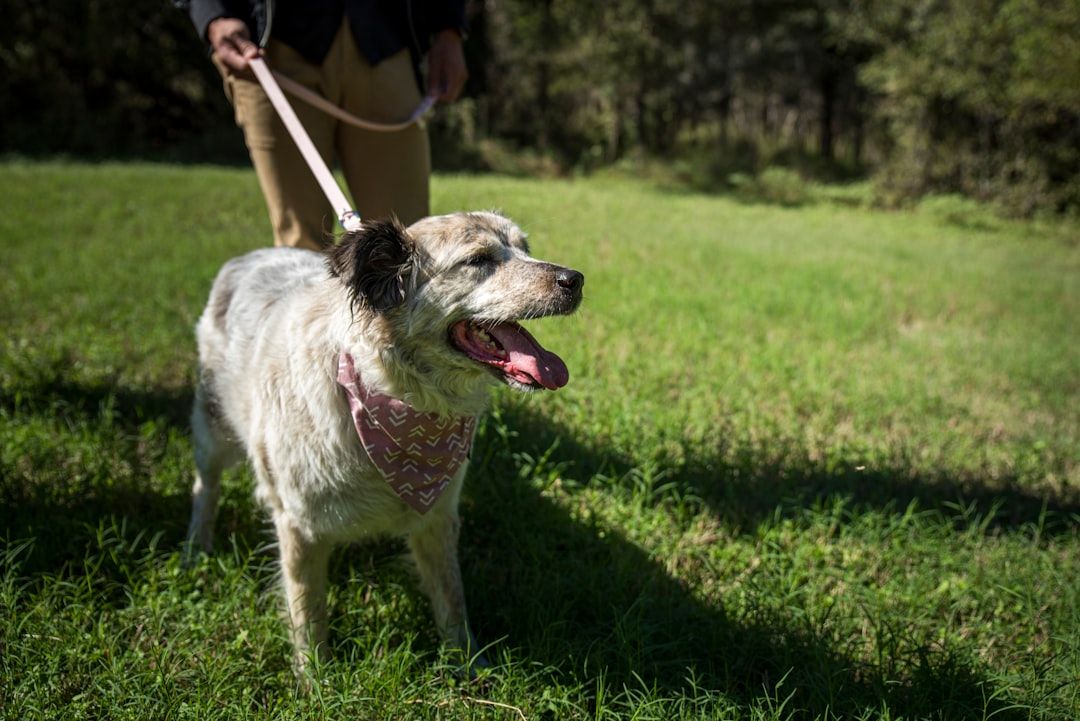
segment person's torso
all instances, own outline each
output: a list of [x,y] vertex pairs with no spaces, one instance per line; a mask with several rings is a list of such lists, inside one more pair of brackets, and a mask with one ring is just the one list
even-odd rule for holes
[[409,17],[411,2],[377,0],[274,0],[272,12],[271,37],[288,45],[313,64],[322,64],[345,19],[357,47],[368,62],[374,65],[408,47],[411,40]]

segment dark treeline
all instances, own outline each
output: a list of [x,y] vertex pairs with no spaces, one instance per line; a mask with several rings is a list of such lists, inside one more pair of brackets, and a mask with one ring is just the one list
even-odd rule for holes
[[[434,125],[443,162],[498,166],[498,157],[533,157],[556,167],[590,169],[632,158],[692,158],[722,186],[732,174],[761,172],[769,165],[790,165],[809,173],[873,172],[881,199],[895,203],[930,192],[956,192],[996,202],[1016,213],[1080,210],[1080,0],[610,0],[601,4],[576,0],[473,0],[468,51],[472,75],[464,101],[440,114]],[[230,120],[217,79],[185,17],[163,0],[94,0],[53,3],[7,0],[0,25],[0,149],[10,152],[117,155],[195,146],[192,141]]]

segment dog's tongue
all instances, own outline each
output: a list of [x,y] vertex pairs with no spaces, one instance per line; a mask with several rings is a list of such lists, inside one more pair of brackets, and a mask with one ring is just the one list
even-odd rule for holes
[[569,372],[563,360],[557,355],[545,349],[522,327],[514,323],[502,323],[488,329],[490,333],[504,349],[509,357],[510,370],[516,370],[525,374],[541,385],[550,390],[554,390],[565,386],[569,379]]

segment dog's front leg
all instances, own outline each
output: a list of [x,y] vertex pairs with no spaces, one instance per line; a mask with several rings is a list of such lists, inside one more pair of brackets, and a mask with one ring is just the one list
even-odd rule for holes
[[425,525],[410,535],[409,544],[420,578],[422,588],[430,599],[438,629],[443,640],[453,649],[462,654],[462,661],[470,671],[475,668],[485,668],[490,665],[480,652],[480,648],[468,625],[464,593],[457,552],[459,531],[459,522],[456,510],[441,513],[436,509]]
[[294,648],[294,659],[297,671],[302,671],[316,653],[321,659],[326,656],[327,618],[327,566],[332,544],[313,540],[281,512],[274,517],[279,545],[282,577],[292,640]]

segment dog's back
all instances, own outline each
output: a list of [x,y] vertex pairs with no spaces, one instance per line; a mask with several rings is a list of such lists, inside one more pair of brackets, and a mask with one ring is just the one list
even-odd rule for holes
[[[323,255],[312,251],[288,248],[257,250],[229,261],[222,267],[215,279],[207,304],[196,328],[201,381],[218,401],[231,401],[223,405],[233,410],[247,406],[241,399],[225,399],[225,395],[252,388],[247,382],[256,372],[255,365],[265,366],[266,353],[279,353],[266,348],[267,341],[279,336],[278,329],[296,305],[298,294],[325,279],[327,274]],[[235,432],[242,436],[244,421],[231,413]]]
[[241,351],[231,357],[244,357],[248,348],[260,331],[276,321],[285,298],[297,290],[310,286],[327,275],[323,255],[307,250],[288,248],[258,249],[228,261],[216,276],[207,304],[197,326],[200,363],[205,368],[218,366],[224,352]]

